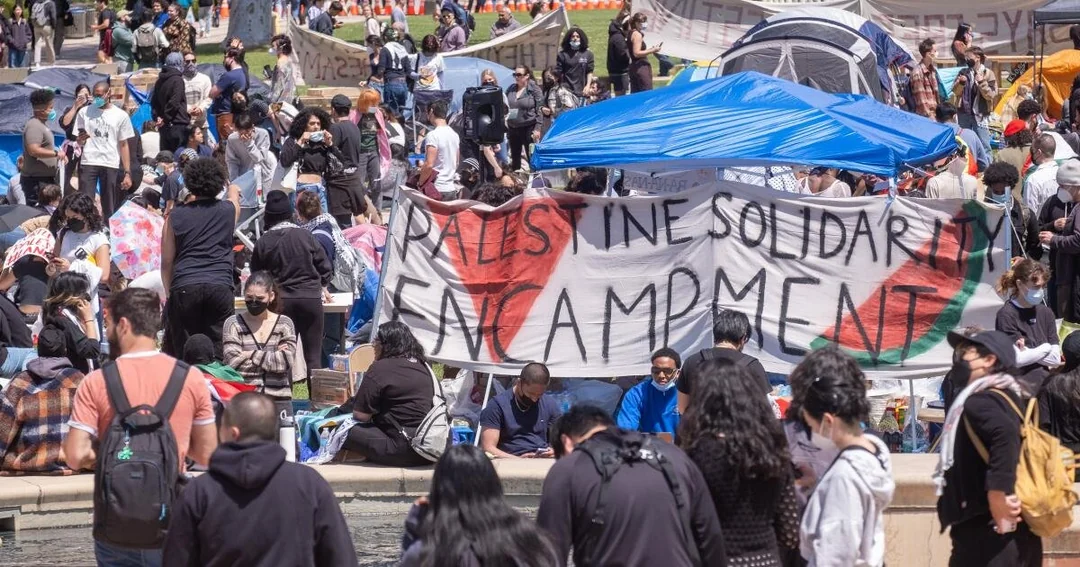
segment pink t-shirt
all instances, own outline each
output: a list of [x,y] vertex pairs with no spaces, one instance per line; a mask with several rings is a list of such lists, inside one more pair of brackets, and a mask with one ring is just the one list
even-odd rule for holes
[[[165,390],[176,361],[170,356],[153,351],[121,355],[116,361],[125,392],[132,407],[144,404],[155,405]],[[181,395],[169,419],[177,444],[180,461],[182,465],[189,450],[192,430],[194,425],[211,425],[216,422],[205,377],[194,365],[189,370]],[[85,431],[97,439],[100,431],[107,430],[115,413],[109,402],[102,370],[94,370],[79,384],[68,426]]]

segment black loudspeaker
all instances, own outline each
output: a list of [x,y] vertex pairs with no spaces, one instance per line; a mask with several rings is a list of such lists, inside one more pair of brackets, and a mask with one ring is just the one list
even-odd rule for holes
[[498,87],[491,86],[469,87],[463,96],[464,130],[465,138],[476,143],[487,145],[501,144],[506,135],[505,110],[504,98],[502,92]]

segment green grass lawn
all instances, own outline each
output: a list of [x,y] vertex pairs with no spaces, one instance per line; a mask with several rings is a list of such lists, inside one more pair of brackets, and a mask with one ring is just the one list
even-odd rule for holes
[[[569,11],[569,16],[571,24],[582,28],[589,40],[589,47],[595,56],[597,76],[605,76],[608,39],[608,25],[618,11],[612,10]],[[437,25],[430,15],[408,17],[411,36],[419,43],[425,35],[434,33]],[[482,43],[489,40],[490,27],[497,17],[494,13],[474,14],[476,21],[476,29],[470,38],[470,45]],[[246,55],[248,64],[254,74],[261,77],[261,71],[264,65],[275,65],[274,58],[263,48],[251,48]],[[362,45],[366,31],[363,23],[350,23],[335,31],[335,38]],[[197,47],[197,52],[202,62],[218,62],[223,52],[218,44],[204,44]],[[515,12],[515,16],[522,25],[527,25],[532,21],[527,13]],[[659,67],[654,59],[653,68],[655,73]],[[536,68],[537,79],[542,70]]]

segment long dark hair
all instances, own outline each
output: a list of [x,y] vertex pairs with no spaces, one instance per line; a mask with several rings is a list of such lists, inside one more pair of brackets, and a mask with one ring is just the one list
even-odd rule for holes
[[783,478],[789,471],[791,462],[785,434],[757,380],[744,368],[727,359],[705,360],[695,374],[694,393],[689,407],[679,426],[680,445],[690,453],[698,443],[706,442],[716,458],[729,464],[737,478],[763,480]]
[[531,521],[515,510],[505,501],[502,484],[491,462],[480,448],[466,444],[452,446],[437,462],[432,477],[428,513],[421,529],[422,548],[419,562],[426,567],[456,567],[464,563],[464,558],[473,553],[485,567],[547,567],[558,564],[554,548],[547,536]]
[[86,193],[80,191],[68,195],[62,200],[50,219],[48,228],[54,235],[58,235],[60,230],[67,222],[66,211],[70,210],[86,219],[86,225],[90,232],[100,232],[104,227],[104,221],[95,204],[93,197]]
[[399,358],[414,359],[421,363],[427,362],[423,347],[411,332],[407,325],[398,321],[391,321],[380,325],[377,333],[373,342],[380,346],[379,359]]
[[44,318],[59,315],[63,308],[74,308],[80,300],[90,300],[90,284],[88,278],[80,273],[67,271],[59,273],[49,282],[46,295],[42,307]]
[[[580,27],[574,26],[567,30],[563,38],[561,45],[563,51],[572,52],[581,51],[583,52],[588,50],[589,46],[589,42],[587,34]],[[578,50],[573,50],[570,46],[571,37],[575,32],[578,33],[580,40],[580,46]]]

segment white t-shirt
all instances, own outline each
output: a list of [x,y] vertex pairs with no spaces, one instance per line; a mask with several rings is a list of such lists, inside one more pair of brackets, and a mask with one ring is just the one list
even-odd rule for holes
[[141,134],[141,143],[143,150],[143,159],[155,159],[160,150],[160,136],[158,132],[148,131]]
[[85,130],[89,135],[82,152],[81,164],[119,169],[121,162],[118,143],[131,138],[135,135],[130,119],[125,111],[111,104],[104,109],[88,106],[80,110],[75,120],[74,131],[77,135],[80,130]]
[[90,282],[91,303],[95,314],[99,309],[99,301],[97,291],[98,284],[104,271],[110,269],[110,266],[98,266],[95,256],[95,251],[102,246],[110,244],[108,238],[103,232],[94,232],[78,233],[70,231],[63,231],[60,256],[70,262],[70,270],[87,276]]
[[381,37],[382,33],[380,21],[377,18],[373,17],[366,20],[366,30],[368,35],[375,35]]
[[441,77],[445,69],[445,63],[441,53],[436,53],[430,57],[420,52],[417,57],[416,66],[418,79],[415,84],[415,89],[424,90],[442,90]]
[[425,141],[427,145],[435,147],[438,151],[435,161],[432,166],[437,172],[435,183],[436,188],[442,193],[447,194],[458,191],[454,182],[460,158],[459,152],[460,140],[458,134],[448,126],[444,125],[436,128],[427,134]]
[[1050,161],[1037,166],[1027,179],[1024,191],[1024,204],[1032,211],[1041,211],[1042,204],[1052,196],[1056,195],[1059,188],[1056,180],[1058,168],[1057,161]]

